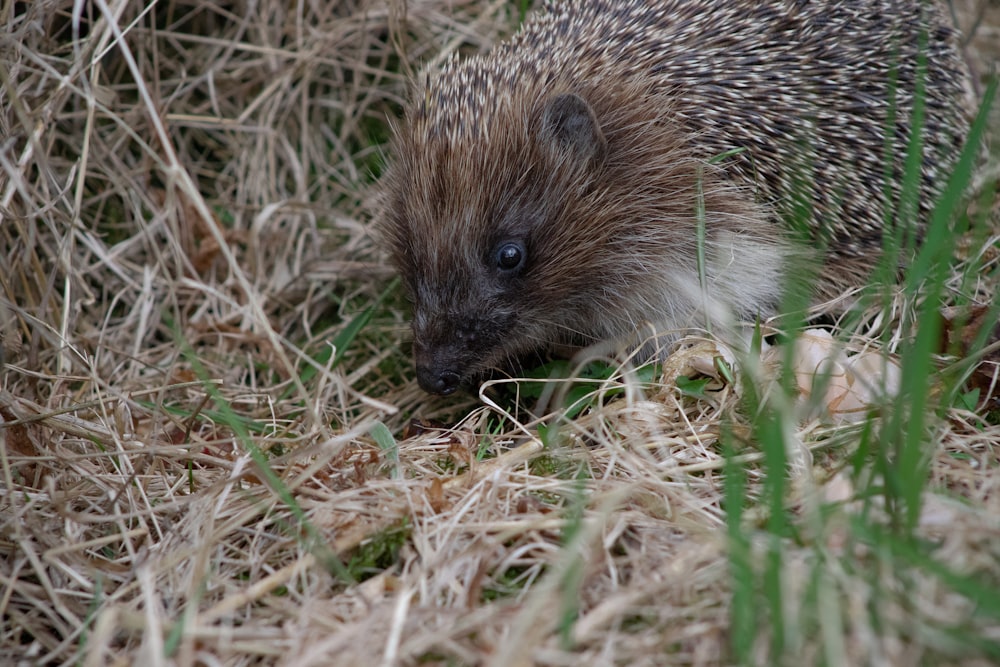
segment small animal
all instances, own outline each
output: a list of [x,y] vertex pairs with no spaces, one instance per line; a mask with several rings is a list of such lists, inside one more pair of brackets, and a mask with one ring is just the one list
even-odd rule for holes
[[[608,343],[638,345],[651,329],[664,338],[700,322],[773,315],[788,284],[813,280],[817,294],[831,294],[862,282],[877,258],[886,232],[908,225],[918,235],[967,132],[967,69],[956,47],[956,33],[937,6],[918,0],[660,0],[551,0],[526,21],[518,33],[486,54],[453,59],[420,77],[390,148],[391,163],[383,178],[379,228],[413,303],[413,345],[418,383],[427,391],[445,395],[538,350]],[[899,206],[910,145],[919,146],[919,197],[914,207]]]

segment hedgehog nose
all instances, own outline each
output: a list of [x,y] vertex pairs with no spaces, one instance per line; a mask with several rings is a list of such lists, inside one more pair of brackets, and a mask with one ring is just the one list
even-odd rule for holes
[[450,370],[446,370],[442,371],[426,367],[417,366],[417,377],[419,385],[426,391],[436,394],[443,395],[447,395],[452,393],[457,390],[461,382],[461,378],[459,374]]

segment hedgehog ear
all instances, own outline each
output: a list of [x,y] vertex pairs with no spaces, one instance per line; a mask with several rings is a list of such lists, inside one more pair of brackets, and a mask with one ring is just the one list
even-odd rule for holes
[[554,145],[569,152],[580,161],[598,164],[603,160],[607,147],[605,138],[601,130],[595,113],[590,105],[580,96],[570,93],[564,93],[556,96],[548,100],[543,111],[540,135],[543,142]]

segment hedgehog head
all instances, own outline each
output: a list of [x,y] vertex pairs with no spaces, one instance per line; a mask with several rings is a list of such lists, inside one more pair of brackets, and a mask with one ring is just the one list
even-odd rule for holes
[[[610,241],[600,232],[587,239],[559,224],[594,196],[593,189],[604,166],[607,144],[591,106],[574,93],[545,95],[537,104],[503,110],[518,115],[516,119],[494,119],[488,132],[464,132],[439,116],[434,124],[418,119],[397,136],[397,160],[388,173],[383,228],[394,260],[404,278],[414,307],[413,330],[418,382],[429,392],[447,394],[485,370],[560,339],[588,338],[588,332],[575,329],[573,318],[574,305],[586,300],[581,292],[599,260],[593,255]],[[502,122],[513,131],[501,133],[496,130]]]

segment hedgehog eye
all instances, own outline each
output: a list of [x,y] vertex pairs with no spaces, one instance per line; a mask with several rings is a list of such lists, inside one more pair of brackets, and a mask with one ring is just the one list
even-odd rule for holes
[[523,267],[526,257],[526,251],[522,242],[512,241],[501,243],[494,253],[496,265],[502,272],[514,272]]

